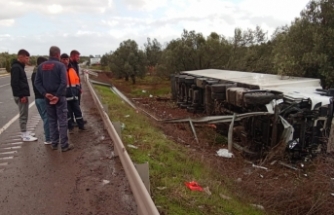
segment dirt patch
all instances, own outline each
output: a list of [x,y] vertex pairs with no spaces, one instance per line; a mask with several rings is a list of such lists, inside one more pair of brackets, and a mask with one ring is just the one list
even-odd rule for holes
[[103,122],[97,110],[94,106],[93,100],[85,83],[83,83],[82,108],[84,119],[89,122],[86,124],[87,130],[81,132],[77,130],[69,136],[70,142],[74,144],[76,148],[75,150],[80,152],[75,161],[78,163],[80,171],[76,175],[76,186],[71,193],[71,199],[68,205],[66,214],[92,214],[107,215],[111,214],[124,215],[137,214],[137,209],[130,187],[128,183],[122,166],[118,158],[112,157],[113,148],[113,144],[107,133],[103,127]]

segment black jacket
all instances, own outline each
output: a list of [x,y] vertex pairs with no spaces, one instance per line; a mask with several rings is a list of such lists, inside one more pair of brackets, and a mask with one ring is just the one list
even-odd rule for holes
[[25,65],[16,60],[15,59],[11,66],[11,84],[13,95],[14,97],[18,97],[22,98],[23,97],[30,96],[30,92],[26,74],[24,70]]
[[41,99],[45,98],[37,89],[34,83],[37,71],[37,68],[39,67],[36,66],[33,71],[31,78],[33,89],[35,95],[35,99]]
[[79,73],[79,67],[78,63],[70,60],[69,65],[70,63],[69,67],[73,68],[76,72],[79,78],[80,78]]

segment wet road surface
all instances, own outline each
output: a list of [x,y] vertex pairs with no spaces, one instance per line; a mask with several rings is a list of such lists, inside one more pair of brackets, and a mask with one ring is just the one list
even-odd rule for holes
[[[4,132],[0,136],[0,215],[40,215],[45,214],[50,215],[88,214],[92,215],[99,214],[113,214],[117,215],[136,214],[136,205],[119,159],[111,157],[113,146],[111,140],[103,129],[103,123],[84,83],[83,87],[84,91],[82,101],[82,106],[84,117],[88,122],[86,131],[81,132],[77,130],[69,136],[70,142],[75,145],[75,149],[64,153],[51,150],[49,146],[43,144],[43,135],[42,122],[34,105],[30,109],[28,127],[35,132],[39,140],[35,142],[22,142],[18,136],[19,132],[19,126],[17,120]],[[14,102],[7,104],[12,110],[11,114],[15,115],[17,108]]]

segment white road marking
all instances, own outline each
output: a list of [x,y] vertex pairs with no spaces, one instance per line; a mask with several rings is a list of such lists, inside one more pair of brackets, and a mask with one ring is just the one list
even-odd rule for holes
[[22,147],[20,146],[14,146],[14,147],[0,148],[0,150],[10,150],[19,149]]
[[9,77],[9,73],[8,75],[4,75],[0,76],[0,79],[8,78]]
[[[0,129],[0,135],[13,123],[19,118],[19,114],[18,114],[15,116]],[[29,104],[29,108],[30,108],[35,105],[35,101],[33,101],[33,102]]]
[[10,157],[0,157],[0,161],[3,160],[7,160],[15,158],[12,156],[8,156]]
[[11,154],[15,154],[18,152],[16,151],[12,151],[8,152],[0,152],[0,155],[6,155]]
[[4,163],[0,163],[0,166],[5,166],[9,164],[6,162]]
[[0,146],[3,145],[7,144],[6,145],[8,144],[13,145],[20,145],[24,143],[22,142],[11,142],[7,143],[2,143]]
[[0,85],[0,88],[3,87],[11,85],[9,84],[3,84],[5,85]]

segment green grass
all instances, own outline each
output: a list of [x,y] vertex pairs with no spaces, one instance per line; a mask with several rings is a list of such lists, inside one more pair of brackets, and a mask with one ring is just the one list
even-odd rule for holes
[[[135,111],[107,88],[100,86],[94,86],[101,98],[103,103],[108,105],[109,109],[109,115],[112,121],[124,123],[125,127],[122,131],[122,140],[130,155],[133,162],[139,163],[148,162],[150,171],[151,195],[161,214],[182,215],[226,214],[245,215],[260,215],[264,213],[255,209],[245,202],[233,197],[226,187],[222,183],[225,179],[208,166],[200,162],[200,159],[192,156],[188,149],[166,138],[162,131],[152,125],[151,121],[145,116],[135,112]],[[191,191],[185,186],[185,182],[196,180],[202,187],[208,187],[212,194],[210,196],[205,192]],[[232,200],[224,200],[221,196],[222,194],[232,197]],[[139,149],[128,148],[128,144],[136,145]]]

